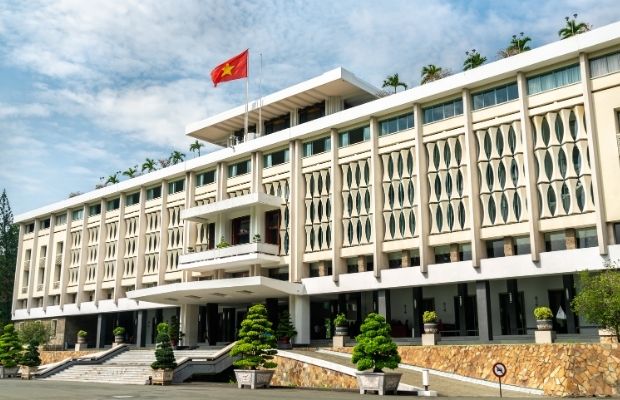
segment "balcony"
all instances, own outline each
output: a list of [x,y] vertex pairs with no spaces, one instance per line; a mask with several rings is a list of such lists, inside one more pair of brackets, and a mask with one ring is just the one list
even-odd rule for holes
[[277,245],[265,243],[250,243],[227,247],[181,255],[179,259],[179,270],[207,271],[248,266],[258,264],[262,265],[277,264],[282,260],[278,254],[279,250]]
[[256,207],[256,213],[279,209],[283,200],[279,197],[263,193],[251,193],[249,194],[227,199],[213,203],[191,208],[181,211],[181,217],[182,219],[200,223],[211,222],[215,222],[216,217],[221,214],[228,213],[240,210],[247,210],[252,207]]

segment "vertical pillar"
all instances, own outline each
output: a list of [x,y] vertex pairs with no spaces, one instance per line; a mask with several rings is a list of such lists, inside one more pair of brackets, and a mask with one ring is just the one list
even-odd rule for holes
[[357,271],[360,272],[365,272],[367,269],[367,265],[366,256],[358,256],[357,259]]
[[145,346],[146,332],[146,320],[144,316],[145,312],[144,310],[138,310],[137,313],[136,336],[136,347],[140,348]]
[[310,296],[304,295],[297,296],[289,296],[289,309],[296,329],[298,333],[295,339],[295,344],[309,344],[311,331],[310,320]]
[[377,291],[377,310],[378,314],[380,314],[385,317],[386,321],[389,323],[391,318],[390,317],[390,301],[389,290],[382,289]]
[[290,210],[289,214],[290,218],[290,253],[289,251],[291,261],[290,270],[291,281],[296,282],[300,282],[305,276],[307,268],[304,268],[303,258],[305,237],[304,224],[304,202],[305,190],[304,179],[302,173],[302,143],[299,139],[290,143],[291,176],[290,177]]
[[[168,232],[168,228],[170,217],[167,206],[168,188],[167,181],[163,180],[161,188],[160,229],[159,236],[160,234],[158,262],[158,285],[165,285],[165,277],[168,265],[168,244],[169,237]],[[142,230],[142,225],[144,225],[146,230],[146,219],[145,222],[140,224],[140,234],[143,235]],[[145,215],[141,211],[140,218],[145,218]],[[183,241],[185,247],[185,242],[187,242],[187,237],[184,237]],[[139,252],[139,255],[143,260],[144,256]],[[138,269],[139,272],[144,270]],[[139,251],[140,250],[140,246],[138,246]],[[191,275],[190,271],[187,272]]]
[[476,297],[478,321],[478,334],[480,342],[487,342],[493,340],[492,325],[492,319],[490,301],[490,286],[489,281],[476,281]]
[[[183,246],[182,250],[183,254],[187,254],[189,251],[189,246],[195,249],[196,245],[197,229],[198,224],[188,220],[184,220]],[[196,173],[192,171],[188,171],[186,174],[185,199],[185,210],[195,206]],[[192,271],[182,271],[182,282],[194,281]]]
[[518,287],[516,279],[507,279],[508,304],[507,311],[509,318],[509,324],[510,324],[508,333],[513,335],[518,334],[517,327],[518,329],[518,309],[517,305],[518,297]]
[[346,265],[341,257],[341,251],[344,235],[342,222],[343,208],[343,200],[341,195],[342,185],[342,171],[339,164],[338,151],[338,141],[339,137],[337,129],[331,129],[331,164],[330,168],[332,177],[331,181],[330,194],[332,206],[332,228],[333,236],[331,253],[332,265],[332,275],[333,281],[337,282],[341,273],[346,273]]
[[99,233],[97,265],[95,283],[95,293],[94,300],[97,307],[99,300],[104,300],[102,286],[104,275],[105,245],[107,240],[106,236],[107,232],[106,227],[106,213],[107,211],[105,198],[100,201],[100,220]]
[[17,257],[15,269],[15,278],[13,284],[12,309],[12,314],[13,316],[17,308],[18,295],[20,292],[20,285],[24,271],[24,266],[22,262],[23,258],[22,254],[24,249],[23,248],[23,239],[25,232],[25,227],[23,223],[19,223],[19,233],[18,242]]
[[570,305],[575,296],[575,289],[574,276],[571,274],[566,274],[562,276],[565,297],[566,299],[566,306],[564,310],[566,315],[567,325],[567,333],[578,333],[579,329],[579,321],[577,316],[571,309]]
[[458,323],[460,336],[467,336],[467,321],[468,317],[466,304],[468,295],[467,288],[467,283],[459,283],[457,286],[457,290],[459,313],[459,319]]
[[[115,304],[118,304],[118,299],[125,296],[122,289],[122,281],[124,273],[125,236],[126,234],[125,209],[126,195],[121,192],[119,200],[119,212],[116,256],[115,267],[115,284],[113,297]],[[66,254],[70,253],[69,241],[67,238]],[[64,262],[68,262],[68,257],[66,257]],[[69,225],[66,229],[70,230]]]
[[504,252],[504,256],[513,256],[515,252],[514,251],[514,238],[512,237],[504,237],[504,243],[503,248]]
[[97,321],[96,342],[96,348],[103,348],[105,345],[105,334],[106,330],[104,314],[98,314],[97,317]]
[[414,104],[414,124],[415,146],[415,161],[414,166],[417,182],[415,200],[418,207],[417,224],[418,228],[420,264],[420,272],[427,273],[428,265],[434,263],[434,256],[433,249],[429,246],[428,239],[430,235],[430,217],[428,209],[429,197],[429,191],[427,181],[427,155],[423,140],[423,114],[420,104]]
[[456,262],[460,261],[459,252],[459,248],[458,244],[454,243],[453,243],[451,244],[450,245],[450,262]]
[[413,303],[413,314],[412,319],[413,337],[421,337],[423,330],[423,312],[426,311],[422,309],[423,303],[423,287],[412,287]]
[[199,307],[195,304],[182,304],[180,312],[180,329],[185,335],[182,340],[183,340],[183,345],[188,346],[196,346],[197,342],[198,330],[198,311]]
[[409,250],[403,250],[401,253],[401,267],[405,268],[411,266],[411,259]]
[[[142,288],[142,281],[145,265],[145,259],[144,259],[146,244],[146,230],[147,224],[145,214],[146,190],[143,186],[140,190],[139,201],[138,233],[137,240],[136,269],[135,283],[134,285],[136,290]],[[165,207],[167,192],[167,186],[166,181],[162,181],[162,209]],[[163,240],[167,238],[162,237],[160,240],[160,253],[165,250],[166,242]],[[164,216],[162,211],[162,226],[161,232],[167,232],[167,226],[164,226],[163,221]],[[159,268],[166,268],[160,264]]]
[[207,331],[206,336],[206,340],[210,346],[216,345],[218,337],[219,314],[218,313],[218,303],[207,303],[206,306],[206,325]]
[[370,138],[371,146],[370,165],[372,188],[372,229],[373,267],[375,277],[380,277],[381,270],[388,267],[388,261],[387,256],[383,251],[384,226],[383,213],[383,202],[380,200],[383,198],[381,158],[378,152],[379,124],[377,119],[373,117],[370,121]]
[[573,228],[569,228],[565,230],[565,246],[567,250],[573,249],[577,249],[577,245],[576,230]]

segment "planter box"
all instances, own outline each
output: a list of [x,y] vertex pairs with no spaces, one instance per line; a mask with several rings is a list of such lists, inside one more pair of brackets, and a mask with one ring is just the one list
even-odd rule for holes
[[610,344],[614,343],[618,343],[618,340],[615,331],[612,329],[599,329],[598,333],[599,333],[600,344],[601,343]]
[[38,369],[38,367],[34,367],[22,366],[20,368],[21,379],[24,380],[31,380]]
[[162,386],[171,384],[173,380],[173,375],[174,371],[171,369],[153,369],[152,384],[156,385],[157,384]]
[[546,320],[538,320],[536,321],[537,325],[537,330],[540,331],[551,331],[553,328],[553,324],[552,320],[548,319],[544,319]]
[[0,379],[5,379],[13,377],[13,378],[17,376],[19,369],[18,367],[11,368],[3,367],[5,366],[0,366]]
[[422,334],[422,344],[423,346],[436,345],[441,339],[441,337],[439,333],[426,333]]
[[269,388],[272,377],[275,371],[273,370],[240,370],[236,369],[234,370],[238,386],[240,389],[244,386],[250,386],[251,389],[254,389],[258,387],[262,387]]
[[339,335],[335,335],[332,339],[333,343],[332,344],[333,348],[340,348],[345,347],[345,336]]
[[389,392],[396,394],[402,373],[386,373],[364,372],[357,373],[357,378],[360,394],[364,394],[368,391],[376,391],[379,395],[383,395]]
[[547,344],[554,343],[556,338],[556,334],[555,331],[551,330],[539,330],[535,331],[535,343],[540,344]]

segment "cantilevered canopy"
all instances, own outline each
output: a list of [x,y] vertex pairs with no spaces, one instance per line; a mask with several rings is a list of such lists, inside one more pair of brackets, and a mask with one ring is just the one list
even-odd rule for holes
[[215,217],[220,214],[234,211],[242,209],[248,209],[254,206],[258,207],[259,212],[279,209],[283,200],[279,197],[263,193],[257,192],[231,198],[212,203],[186,209],[181,211],[181,218],[188,221],[203,223],[210,221],[215,221]]
[[261,276],[176,283],[131,291],[126,294],[128,298],[136,300],[175,305],[187,304],[226,303],[244,303],[261,302],[268,298],[286,297],[290,295],[303,295],[303,288],[301,284],[278,280]]
[[[260,105],[262,116],[262,121],[267,121],[275,117],[281,116],[300,108],[306,107],[326,100],[330,97],[339,97],[349,106],[356,106],[378,98],[380,93],[379,89],[363,81],[350,72],[342,68],[337,68],[319,76],[249,103],[249,126],[256,125],[259,117],[258,110]],[[226,144],[229,137],[233,132],[244,128],[245,104],[228,111],[191,124],[186,127],[186,135],[209,142],[222,145]]]

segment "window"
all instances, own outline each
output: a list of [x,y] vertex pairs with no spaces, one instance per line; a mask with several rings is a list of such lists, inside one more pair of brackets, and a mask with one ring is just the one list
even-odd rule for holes
[[330,136],[326,136],[303,144],[303,156],[306,157],[322,153],[331,150],[331,140]]
[[614,223],[613,228],[614,232],[615,242],[616,244],[620,244],[620,223]]
[[430,123],[438,121],[463,114],[463,109],[462,98],[458,98],[451,101],[429,107],[423,109],[424,123]]
[[598,246],[598,240],[597,235],[596,228],[592,227],[592,228],[577,229],[575,233],[576,237],[576,247],[579,248],[595,247]]
[[216,182],[215,181],[215,170],[212,170],[196,175],[196,185],[197,187],[202,186]]
[[478,93],[472,94],[473,109],[475,110],[496,105],[517,99],[518,97],[518,89],[516,83],[512,83],[510,84],[494,88]]
[[393,253],[389,253],[388,256],[388,267],[391,269],[397,268],[401,268],[402,264],[402,257],[401,252],[397,252]]
[[228,166],[228,175],[230,178],[249,173],[251,169],[250,162],[250,160],[248,160],[233,164]]
[[524,236],[520,237],[515,237],[514,240],[514,255],[519,255],[530,254],[531,252],[530,244],[530,240],[529,236]]
[[290,114],[286,114],[269,120],[264,123],[264,134],[267,135],[290,127]]
[[76,221],[77,220],[82,220],[83,218],[83,209],[77,209],[72,211],[72,220]]
[[94,205],[90,205],[89,208],[89,217],[101,214],[101,206],[100,204],[96,204]]
[[127,195],[126,200],[126,206],[131,206],[139,203],[140,201],[140,192],[137,192]]
[[153,187],[146,190],[146,197],[147,201],[150,200],[156,199],[161,197],[161,186],[155,186],[157,187]]
[[120,208],[120,198],[115,198],[117,199],[108,200],[106,204],[106,207],[107,211],[112,211],[116,210]]
[[565,231],[560,231],[558,232],[550,232],[544,234],[545,250],[547,252],[551,251],[566,250]]
[[413,113],[408,113],[396,117],[380,121],[379,122],[379,135],[382,136],[391,134],[408,129],[412,128],[414,126]]
[[529,78],[527,80],[528,94],[532,95],[557,88],[569,85],[581,81],[579,66],[580,65],[577,64],[562,68]]
[[168,184],[168,194],[172,194],[180,192],[184,190],[184,179],[181,179],[176,181],[170,182]]
[[284,149],[279,151],[264,155],[264,168],[266,168],[278,165],[289,162],[289,149]]
[[486,246],[487,258],[504,257],[505,253],[504,252],[504,239],[502,238],[503,239],[490,240],[486,241]]
[[[245,134],[245,128],[241,128],[241,129],[234,131],[233,134],[235,144],[244,142]],[[256,128],[256,124],[248,127],[248,133],[252,132],[256,133],[257,132]]]
[[40,221],[40,229],[49,229],[50,227],[50,218]]
[[616,133],[617,145],[620,155],[620,111],[616,111],[616,118],[617,122]]
[[55,225],[62,225],[66,224],[66,214],[63,214],[55,216]]
[[298,110],[299,121],[299,125],[300,124],[323,117],[325,114],[325,102],[320,102],[304,108]]
[[451,262],[450,253],[450,248],[449,244],[444,246],[439,246],[434,248],[435,260],[435,264],[447,263]]
[[35,225],[34,223],[30,223],[25,225],[25,232],[26,234],[34,232]]
[[593,78],[601,76],[620,71],[620,52],[616,52],[611,54],[596,58],[591,59],[590,62],[591,77]]
[[354,144],[369,140],[370,138],[370,130],[369,126],[366,126],[339,133],[339,146],[343,147]]
[[458,245],[459,255],[459,260],[462,261],[472,260],[471,244],[467,243],[463,243],[465,244],[460,244]]

